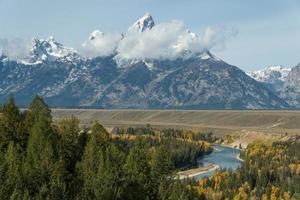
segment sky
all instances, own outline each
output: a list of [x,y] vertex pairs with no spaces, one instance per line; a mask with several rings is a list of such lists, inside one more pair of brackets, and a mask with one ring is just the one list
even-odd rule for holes
[[118,32],[126,31],[130,25],[147,12],[151,13],[156,23],[162,23],[177,20],[181,22],[192,31],[201,36],[208,26],[222,30],[234,30],[231,37],[226,37],[226,42],[211,50],[216,56],[231,64],[248,71],[259,69],[271,65],[282,65],[290,68],[300,62],[300,0],[254,0],[250,1],[232,0],[192,0],[186,1],[178,0],[64,0],[0,0],[0,40],[28,39],[32,37],[45,38],[52,36],[65,45],[77,48],[87,39],[92,31],[97,29],[106,32]]

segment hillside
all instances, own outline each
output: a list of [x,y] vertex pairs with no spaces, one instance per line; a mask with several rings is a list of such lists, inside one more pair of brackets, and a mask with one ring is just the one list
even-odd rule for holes
[[281,94],[280,93],[283,88],[284,84],[287,79],[288,75],[291,70],[291,68],[287,68],[279,65],[274,65],[276,66],[270,66],[264,69],[255,71],[248,73],[249,75],[250,76],[256,80],[263,83],[271,90],[275,93],[277,94]]
[[300,108],[300,62],[297,66],[293,67],[291,71],[288,76],[286,81],[281,92],[281,97],[286,100],[289,104],[297,108]]

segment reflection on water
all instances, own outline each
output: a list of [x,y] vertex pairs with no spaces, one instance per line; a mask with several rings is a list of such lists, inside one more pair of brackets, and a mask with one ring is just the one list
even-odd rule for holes
[[[214,150],[211,154],[200,157],[198,161],[199,162],[199,166],[206,166],[209,164],[214,164],[218,165],[221,169],[225,168],[227,169],[234,170],[238,168],[240,166],[241,162],[237,157],[239,155],[240,151],[239,149],[236,149],[220,145],[213,145],[214,149]],[[204,177],[213,175],[214,171],[211,171],[195,176],[195,180],[198,180]]]

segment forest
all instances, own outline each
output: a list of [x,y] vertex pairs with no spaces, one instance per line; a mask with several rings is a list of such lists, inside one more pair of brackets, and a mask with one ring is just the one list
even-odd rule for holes
[[212,149],[209,142],[215,141],[211,134],[196,134],[188,131],[169,129],[158,131],[148,126],[144,128],[117,128],[111,135],[100,123],[96,122],[87,130],[80,127],[80,121],[73,116],[57,121],[52,120],[51,111],[41,97],[36,96],[26,111],[20,111],[12,97],[2,106],[0,116],[0,199],[95,199],[112,200],[141,199],[181,200],[208,199],[219,200],[232,199],[236,200],[257,199],[300,199],[300,143],[296,141],[265,143],[256,142],[250,145],[241,153],[241,157],[244,161],[236,171],[229,171],[222,169],[215,172],[213,176],[196,181],[188,180],[179,180],[175,178],[176,172],[182,168],[196,166],[198,156],[210,153]]
[[204,133],[203,133],[199,131],[195,131],[182,129],[166,128],[161,129],[155,128],[150,126],[150,124],[148,124],[144,127],[115,127],[112,131],[112,133],[116,134],[139,135],[148,135],[164,137],[178,138],[191,140],[196,141],[206,141],[210,143],[217,141],[218,138],[215,136],[213,136],[212,132]]
[[51,115],[51,111],[41,97],[36,96],[28,109],[22,112],[18,109],[12,97],[2,108],[0,119],[0,148],[0,199],[150,199],[178,199],[178,195],[184,194],[193,195],[183,182],[174,179],[173,175],[177,168],[189,165],[195,165],[197,157],[206,153],[210,153],[212,149],[207,142],[182,140],[173,137],[156,137],[140,136],[133,138],[122,136],[113,137],[97,121],[89,130],[81,129],[79,120],[73,117],[54,122]]

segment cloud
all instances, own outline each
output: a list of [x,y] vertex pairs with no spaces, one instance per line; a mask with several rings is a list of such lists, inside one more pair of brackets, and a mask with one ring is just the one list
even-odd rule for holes
[[[223,28],[215,28],[209,27],[204,30],[203,34],[198,36],[192,32],[188,30],[184,23],[177,21],[172,21],[170,22],[157,24],[152,29],[141,32],[130,28],[125,34],[117,33],[104,33],[97,31],[92,32],[88,40],[86,40],[78,50],[83,56],[92,57],[116,55],[116,59],[120,60],[143,59],[174,59],[188,54],[195,54],[200,53],[204,50],[208,50],[219,51],[224,49],[227,40],[237,34],[236,30]],[[10,40],[4,39],[0,39],[0,49],[4,55],[16,60],[28,57],[31,44],[30,40],[20,39],[14,39]]]
[[91,34],[88,40],[83,43],[82,46],[79,50],[83,55],[90,57],[104,56],[108,56],[113,54],[117,46],[117,45],[121,38],[121,34],[113,33],[109,33],[105,34],[97,30],[92,33]]
[[176,57],[185,49],[192,43],[196,42],[189,33],[187,33],[183,23],[176,21],[168,23],[162,23],[157,25],[151,29],[143,32],[129,31],[124,38],[119,44],[117,49],[119,56],[123,58],[136,59],[141,59],[152,58],[156,59],[160,58],[165,59],[171,59]]
[[203,44],[208,49],[213,49],[216,51],[220,51],[225,49],[226,45],[226,41],[231,38],[236,36],[238,33],[239,32],[235,29],[231,28],[219,27],[217,28],[207,27],[205,30],[202,38]]
[[0,39],[0,48],[2,52],[3,55],[7,56],[11,59],[17,60],[26,58],[28,56],[30,48],[30,42],[31,41],[27,40],[17,38],[15,39],[10,40],[6,39]]
[[128,30],[124,37],[121,37],[121,34],[104,34],[98,31],[92,33],[89,40],[82,45],[84,54],[92,57],[101,56],[106,56],[117,52],[117,59],[172,59],[177,58],[186,54],[186,52],[193,54],[201,53],[205,49],[217,51],[224,49],[226,40],[235,35],[236,35],[236,31],[224,28],[212,28],[210,27],[206,28],[202,36],[200,37],[188,30],[182,21],[172,21],[171,22],[158,24],[151,29],[141,32],[134,30]]

